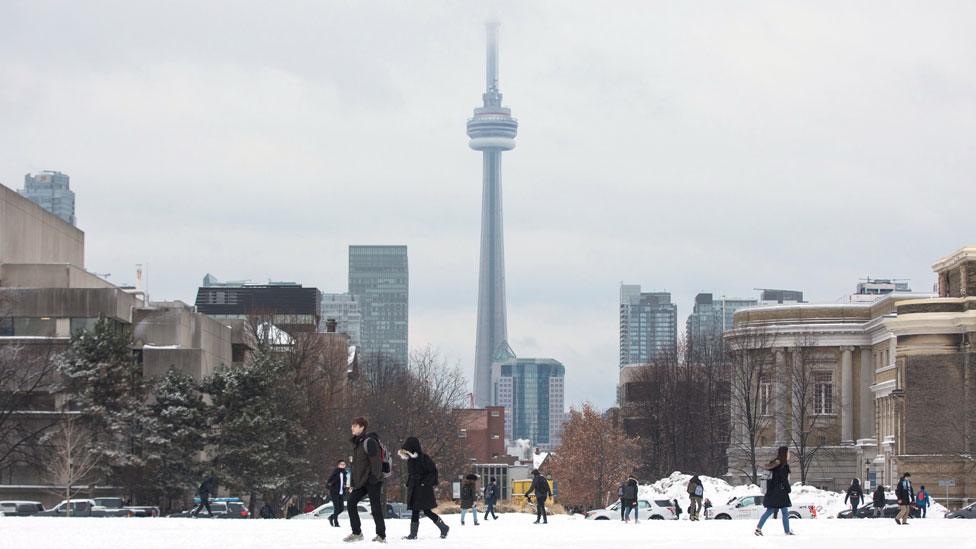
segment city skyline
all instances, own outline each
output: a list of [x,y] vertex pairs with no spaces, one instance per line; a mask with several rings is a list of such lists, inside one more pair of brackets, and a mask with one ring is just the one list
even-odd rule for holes
[[[866,273],[910,278],[915,291],[928,291],[936,280],[928,268],[932,257],[976,232],[976,220],[966,214],[976,160],[970,148],[975,118],[968,55],[974,44],[966,22],[976,15],[973,6],[874,9],[855,5],[843,14],[810,6],[767,4],[701,9],[677,5],[608,10],[596,4],[497,3],[497,9],[417,4],[384,11],[335,6],[287,9],[268,19],[244,8],[230,14],[182,3],[149,17],[130,7],[0,7],[0,152],[0,181],[15,189],[26,171],[59,170],[69,174],[78,199],[79,227],[89,235],[86,266],[118,283],[135,283],[135,263],[151,264],[150,294],[192,302],[202,272],[212,271],[255,280],[285,279],[335,292],[345,291],[347,246],[353,242],[404,243],[410,247],[410,348],[432,345],[472,380],[481,169],[458,133],[484,75],[471,67],[484,56],[483,22],[504,12],[506,95],[518,98],[520,152],[506,159],[506,256],[510,343],[520,356],[557,356],[568,368],[566,404],[613,404],[618,350],[618,285],[622,279],[672,293],[681,329],[698,292],[753,298],[752,287],[802,288],[809,302],[841,300]],[[29,24],[40,19],[53,31],[39,44]],[[772,22],[761,28],[742,23],[753,18]]]

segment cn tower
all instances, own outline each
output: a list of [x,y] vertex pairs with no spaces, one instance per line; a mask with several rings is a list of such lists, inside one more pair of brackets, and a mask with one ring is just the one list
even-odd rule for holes
[[483,187],[478,310],[474,378],[474,399],[476,407],[484,407],[491,404],[491,364],[496,354],[507,346],[507,329],[501,179],[501,152],[514,149],[518,123],[508,108],[502,106],[502,97],[498,84],[498,22],[488,22],[487,27],[487,53],[486,84],[482,107],[475,108],[473,117],[467,121],[467,134],[470,138],[469,147],[483,154]]

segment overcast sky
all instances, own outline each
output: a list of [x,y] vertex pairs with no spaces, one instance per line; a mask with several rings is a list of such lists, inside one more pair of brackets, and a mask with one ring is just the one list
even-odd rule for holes
[[192,301],[205,272],[223,279],[291,280],[329,291],[346,291],[348,244],[407,244],[410,252],[410,347],[430,345],[470,374],[474,353],[481,187],[481,154],[468,149],[464,122],[481,100],[484,83],[484,20],[501,20],[501,90],[520,123],[517,147],[502,160],[510,342],[519,356],[552,356],[567,365],[567,403],[612,404],[617,376],[619,282],[673,292],[682,328],[697,291],[752,297],[754,287],[801,288],[812,301],[837,301],[866,275],[910,277],[916,290],[932,289],[931,263],[962,245],[976,244],[976,2],[404,2],[200,2],[58,2],[0,1],[0,182],[19,189],[25,173],[51,168],[70,174],[80,226],[86,233],[88,269],[131,284],[136,263],[149,263],[152,297]]

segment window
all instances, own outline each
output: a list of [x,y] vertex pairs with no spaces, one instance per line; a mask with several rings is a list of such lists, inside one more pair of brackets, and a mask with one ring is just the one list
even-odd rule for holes
[[814,414],[832,414],[832,372],[817,372],[814,374],[815,390]]

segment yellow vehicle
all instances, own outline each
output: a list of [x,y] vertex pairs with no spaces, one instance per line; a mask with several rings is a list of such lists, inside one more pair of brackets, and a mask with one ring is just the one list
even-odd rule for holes
[[[526,504],[525,493],[530,490],[533,480],[529,479],[512,481],[511,503],[518,505],[522,505]],[[554,495],[550,499],[551,501],[555,501],[556,490],[554,481],[548,480],[549,485]],[[535,499],[533,494],[532,499],[533,504]]]

